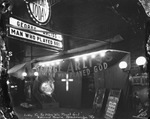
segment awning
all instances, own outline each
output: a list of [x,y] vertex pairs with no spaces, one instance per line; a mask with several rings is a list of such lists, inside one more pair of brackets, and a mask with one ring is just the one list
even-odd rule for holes
[[30,62],[26,62],[21,64],[16,65],[8,70],[8,74],[11,76],[13,76],[17,78],[24,79],[23,75],[22,77],[22,72],[24,72],[26,68],[29,69],[28,66],[29,68]]
[[28,62],[17,65],[8,70],[8,74],[12,75],[10,76],[15,76],[15,77],[23,79],[22,72],[25,71],[26,68],[29,73],[29,76],[33,73],[31,67],[31,63],[35,64],[39,62],[43,62],[48,61],[59,59],[65,59],[65,58],[81,54],[90,52],[94,51],[98,51],[103,49],[107,49],[108,48],[108,44],[111,43],[116,43],[121,41],[124,40],[120,35],[116,35],[116,36],[110,39],[106,39],[106,40],[95,43],[80,47],[69,50],[62,52],[58,53],[48,56],[40,57],[32,60]]
[[111,43],[116,43],[124,40],[121,35],[117,34],[119,35],[117,35],[112,38],[107,39],[103,41],[101,41],[91,44],[84,46],[79,47],[65,51],[61,52],[48,56],[40,57],[32,60],[32,62],[43,62],[57,59],[69,57],[75,55],[83,54],[88,52],[97,51],[101,50],[106,49],[108,48],[110,43],[113,44]]
[[26,63],[21,63],[23,64],[19,64],[15,66],[8,70],[8,74],[12,74],[17,72],[19,70],[23,69],[25,67]]

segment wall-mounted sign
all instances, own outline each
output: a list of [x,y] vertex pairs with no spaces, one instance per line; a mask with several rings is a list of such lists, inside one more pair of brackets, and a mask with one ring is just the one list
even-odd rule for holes
[[149,84],[148,76],[146,74],[145,76],[143,75],[139,76],[133,76],[131,79],[132,85],[144,85],[142,86],[146,85],[150,85]]
[[[73,57],[63,56],[62,59],[58,59],[61,61],[55,60],[43,62],[40,62],[36,64],[35,65],[35,69],[36,67],[38,71],[42,73],[40,74],[46,75],[50,74],[54,77],[57,72],[69,72],[69,75],[74,76],[86,77],[92,75],[94,73],[102,72],[102,71],[106,70],[111,67],[113,67],[116,63],[117,67],[119,65],[117,63],[121,61],[123,57],[130,56],[126,54],[128,53],[123,52],[111,51],[108,50],[105,57],[101,57],[100,55],[100,51],[88,53],[89,54],[82,54],[82,56],[78,55]],[[92,54],[95,54],[95,58],[91,57],[94,55]],[[77,62],[76,58],[80,58],[79,59]],[[84,59],[86,56],[86,60]],[[129,62],[128,60],[125,61]],[[63,62],[62,60],[63,58]]]
[[8,29],[8,36],[17,37],[17,38],[21,38],[21,40],[23,40],[27,42],[32,42],[34,45],[34,43],[51,49],[62,50],[63,48],[63,40],[62,35],[53,33],[47,30],[25,22],[12,17],[9,18],[9,23],[10,27]]
[[46,25],[49,21],[51,14],[51,6],[49,0],[35,0],[31,2],[28,0],[29,1],[25,0],[23,1],[25,1],[27,5],[28,11],[31,17],[34,21],[40,25]]

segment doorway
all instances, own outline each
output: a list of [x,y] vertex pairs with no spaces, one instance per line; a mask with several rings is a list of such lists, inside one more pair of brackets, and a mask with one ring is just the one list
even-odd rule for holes
[[89,75],[91,76],[83,76],[82,81],[82,97],[81,95],[82,99],[81,102],[82,100],[81,104],[82,108],[92,108],[93,104],[93,102],[95,94],[95,90],[94,79],[93,75]]

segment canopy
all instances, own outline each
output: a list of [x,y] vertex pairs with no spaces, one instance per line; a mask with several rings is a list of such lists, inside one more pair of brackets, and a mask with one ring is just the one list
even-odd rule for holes
[[8,70],[8,74],[17,78],[24,79],[23,75],[22,77],[22,72],[24,72],[27,68],[28,70],[31,64],[30,62],[26,62],[21,64],[16,65]]
[[26,68],[30,74],[31,74],[33,70],[31,68],[31,63],[42,62],[54,60],[59,59],[65,59],[75,55],[83,54],[89,52],[98,51],[103,49],[107,49],[107,46],[110,42],[111,40],[111,43],[114,43],[124,40],[120,35],[116,35],[114,38],[103,40],[105,41],[95,43],[80,47],[73,49],[58,53],[48,56],[37,58],[25,63],[20,64],[15,66],[8,70],[8,74],[9,74],[18,78],[23,78],[22,73]]
[[8,70],[8,74],[13,74],[18,71],[18,70],[23,69],[26,64],[27,63],[21,63],[23,64],[19,64],[15,66]]

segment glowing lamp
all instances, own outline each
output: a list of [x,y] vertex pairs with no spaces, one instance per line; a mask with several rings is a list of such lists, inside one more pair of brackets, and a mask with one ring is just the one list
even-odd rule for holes
[[122,60],[119,64],[119,68],[122,69],[126,69],[127,67],[127,62],[123,61]]
[[44,67],[46,65],[43,63],[39,63],[40,66]]
[[75,61],[79,61],[79,57],[77,57],[76,56]]
[[39,76],[39,73],[38,72],[34,72],[34,76]]
[[50,63],[45,63],[45,67],[46,65],[48,68],[49,64]]
[[53,62],[51,62],[51,65],[54,66],[56,64]]
[[58,61],[55,63],[58,65],[61,63]]
[[7,82],[7,86],[8,85],[11,83],[7,80],[6,84]]
[[28,73],[24,72],[23,71],[22,76],[26,77],[24,76],[27,76],[27,74]]
[[94,54],[93,53],[91,57],[94,58],[97,56]]
[[146,62],[146,58],[142,56],[138,57],[136,60],[136,64],[139,66],[144,65]]
[[83,56],[83,60],[87,60],[87,56]]
[[105,57],[106,53],[105,49],[104,51],[100,51],[100,55],[101,57]]

